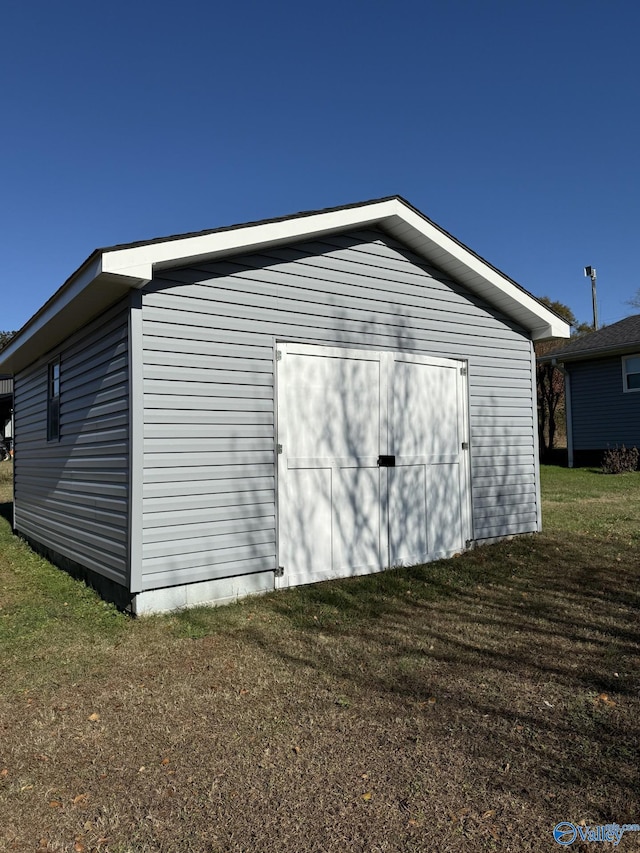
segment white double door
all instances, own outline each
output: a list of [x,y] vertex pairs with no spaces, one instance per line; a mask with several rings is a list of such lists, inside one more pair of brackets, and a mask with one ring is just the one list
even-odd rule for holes
[[379,571],[387,566],[416,564],[460,551],[470,537],[469,470],[467,444],[466,372],[461,361],[404,354],[289,344],[277,346],[278,492],[279,562],[283,571],[276,584],[281,587]]

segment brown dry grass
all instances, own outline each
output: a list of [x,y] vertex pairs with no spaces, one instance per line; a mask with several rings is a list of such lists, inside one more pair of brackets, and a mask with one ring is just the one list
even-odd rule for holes
[[[0,715],[0,850],[101,851],[105,853],[216,853],[220,851],[532,851],[558,849],[550,833],[562,819],[590,824],[638,822],[638,746],[640,735],[639,533],[640,475],[606,479],[594,473],[546,471],[548,533],[478,550],[455,560],[341,583],[319,585],[217,610],[198,610],[133,623],[14,541],[6,524],[0,534],[0,641],[3,645]],[[640,834],[628,833],[619,849],[636,849]]]

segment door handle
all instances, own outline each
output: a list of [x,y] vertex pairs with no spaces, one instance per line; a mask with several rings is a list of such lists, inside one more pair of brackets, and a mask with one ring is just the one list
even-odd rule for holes
[[395,455],[380,455],[377,461],[378,467],[395,467],[396,463],[395,459]]

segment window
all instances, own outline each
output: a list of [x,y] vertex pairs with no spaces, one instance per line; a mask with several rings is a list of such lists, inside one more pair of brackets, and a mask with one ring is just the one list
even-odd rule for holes
[[47,418],[47,441],[60,440],[60,363],[59,359],[48,364],[48,395]]
[[623,374],[623,389],[625,392],[632,391],[640,391],[640,355],[634,355],[622,358]]

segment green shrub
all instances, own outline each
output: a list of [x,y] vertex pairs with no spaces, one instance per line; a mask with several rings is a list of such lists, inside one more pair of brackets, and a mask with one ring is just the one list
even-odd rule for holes
[[624,444],[621,447],[609,448],[604,452],[602,462],[602,472],[605,474],[616,474],[638,470],[638,465],[640,458],[640,453],[636,447],[627,449]]

